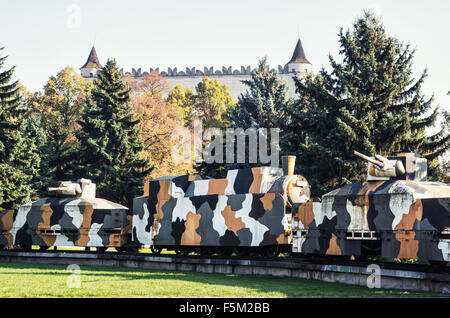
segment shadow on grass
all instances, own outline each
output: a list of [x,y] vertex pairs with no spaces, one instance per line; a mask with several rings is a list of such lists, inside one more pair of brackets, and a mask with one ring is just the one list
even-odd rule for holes
[[[80,276],[85,277],[114,278],[118,280],[173,280],[177,281],[199,283],[212,286],[234,287],[238,287],[250,289],[257,293],[277,295],[281,294],[288,297],[307,296],[331,296],[346,297],[351,296],[355,297],[370,296],[423,296],[442,295],[444,294],[421,292],[407,292],[399,290],[371,289],[365,287],[298,278],[280,277],[263,275],[259,276],[231,274],[209,273],[205,273],[182,271],[156,270],[134,268],[116,267],[88,266],[82,266]],[[46,264],[4,263],[0,263],[0,276],[5,274],[10,275],[10,273],[3,272],[1,268],[7,268],[21,270],[15,274],[23,275],[52,275],[69,276],[73,273],[66,270],[68,265]],[[22,271],[27,269],[35,269],[35,271]],[[89,281],[90,284],[98,281]]]

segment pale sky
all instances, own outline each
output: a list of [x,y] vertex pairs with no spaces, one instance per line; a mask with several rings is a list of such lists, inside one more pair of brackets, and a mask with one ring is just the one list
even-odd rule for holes
[[201,70],[205,66],[221,69],[223,65],[239,69],[241,65],[256,67],[258,60],[266,56],[271,67],[284,66],[291,57],[299,34],[302,41],[306,55],[316,72],[322,66],[329,68],[328,55],[338,56],[339,45],[337,34],[341,25],[345,29],[351,28],[354,21],[363,14],[364,9],[370,9],[378,14],[388,33],[415,47],[414,70],[416,77],[427,67],[430,73],[423,87],[427,97],[435,93],[435,104],[450,110],[450,95],[445,95],[450,89],[450,42],[447,35],[450,30],[450,2],[442,0],[414,1],[399,0],[381,1],[348,0],[334,1],[317,0],[313,1],[289,0],[268,1],[264,0],[234,0],[220,1],[208,0],[122,1],[100,0],[27,0],[3,1],[0,11],[0,47],[5,47],[1,54],[8,55],[7,66],[16,65],[14,77],[30,90],[41,90],[49,77],[68,65],[78,70],[84,63],[94,42],[100,62],[104,64],[109,57],[117,58],[118,66],[126,71],[140,67],[144,70],[159,67],[161,71],[173,66],[181,70],[191,66]]

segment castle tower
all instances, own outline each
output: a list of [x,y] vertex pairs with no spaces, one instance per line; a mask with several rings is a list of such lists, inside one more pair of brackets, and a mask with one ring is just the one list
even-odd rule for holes
[[81,74],[82,77],[87,81],[91,81],[95,79],[96,78],[99,71],[102,67],[98,59],[95,49],[94,45],[91,50],[88,58],[85,64],[80,68]]
[[301,73],[312,72],[312,65],[306,58],[305,54],[300,38],[299,38],[296,45],[293,55],[289,62],[286,65],[288,69],[288,72],[294,72],[298,73],[299,72]]

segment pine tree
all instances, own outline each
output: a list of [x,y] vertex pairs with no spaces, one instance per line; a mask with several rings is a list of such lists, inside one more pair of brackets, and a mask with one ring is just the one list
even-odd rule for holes
[[119,203],[131,206],[133,198],[142,194],[143,182],[146,175],[150,172],[152,168],[146,168],[148,160],[142,157],[143,144],[140,140],[140,134],[139,119],[134,119],[133,109],[129,102],[130,98],[129,91],[121,73],[117,68],[116,61],[113,59],[108,61],[94,82],[94,87],[90,96],[86,97],[82,118],[79,122],[81,129],[77,131],[76,136],[80,143],[79,152],[74,156],[79,156],[79,160],[75,160],[75,168],[78,172],[78,176],[92,179],[97,185],[97,195]]
[[[286,123],[285,111],[291,101],[287,97],[287,88],[285,83],[281,81],[275,71],[270,71],[266,58],[262,58],[258,63],[258,67],[249,80],[241,81],[249,87],[245,94],[240,95],[237,106],[231,110],[231,127],[244,129],[253,128],[257,129],[262,128],[270,129],[271,128],[278,128],[283,129]],[[226,165],[227,169],[257,166],[263,165],[261,162],[253,163],[249,163],[249,139],[246,137],[245,150],[245,159],[246,163],[238,163],[235,157],[235,163]],[[268,133],[267,144],[270,148],[270,139]],[[270,149],[266,152],[269,153]]]
[[36,194],[36,197],[42,197],[51,195],[55,194],[49,191],[47,187],[56,186],[61,179],[57,178],[57,174],[55,172],[57,168],[51,165],[57,156],[56,155],[53,142],[49,142],[44,128],[42,124],[40,115],[27,112],[27,117],[25,121],[25,137],[31,140],[34,140],[35,151],[40,158],[39,165],[34,167],[36,170],[30,182],[32,188]]
[[323,194],[330,190],[351,182],[364,180],[366,163],[353,156],[353,149],[371,155],[391,155],[397,152],[414,151],[432,161],[448,149],[449,136],[442,129],[438,134],[428,137],[425,133],[425,128],[432,126],[438,113],[438,107],[432,108],[433,97],[426,99],[420,89],[427,75],[426,69],[417,81],[412,76],[412,61],[415,51],[387,34],[382,24],[373,14],[367,12],[354,22],[353,31],[340,29],[339,38],[342,60],[340,64],[330,55],[331,73],[322,68],[318,76],[309,76],[304,81],[296,77],[295,81],[300,97],[295,106],[288,109],[290,124],[288,137],[284,147],[297,150],[297,167],[309,180],[316,195]]
[[287,95],[287,88],[285,83],[281,81],[275,71],[270,71],[267,63],[267,59],[263,58],[259,62],[257,70],[252,75],[250,80],[241,81],[249,88],[244,95],[242,93],[238,100],[238,103],[231,113],[231,126],[246,129],[251,127],[256,128],[261,128],[278,127],[283,120],[284,116],[284,111],[288,102]]
[[36,152],[36,146],[31,136],[26,134],[25,110],[22,106],[22,98],[20,94],[20,86],[17,81],[11,82],[12,76],[14,71],[14,67],[7,70],[2,69],[7,57],[0,57],[0,209],[5,209],[16,208],[20,205],[30,201],[30,197],[33,193],[33,188],[31,182],[32,178],[37,175],[39,166],[40,159]]

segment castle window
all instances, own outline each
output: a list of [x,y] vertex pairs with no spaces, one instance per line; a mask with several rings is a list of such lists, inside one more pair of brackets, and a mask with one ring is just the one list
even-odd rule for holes
[[90,77],[92,78],[93,77],[93,73],[90,73]]

